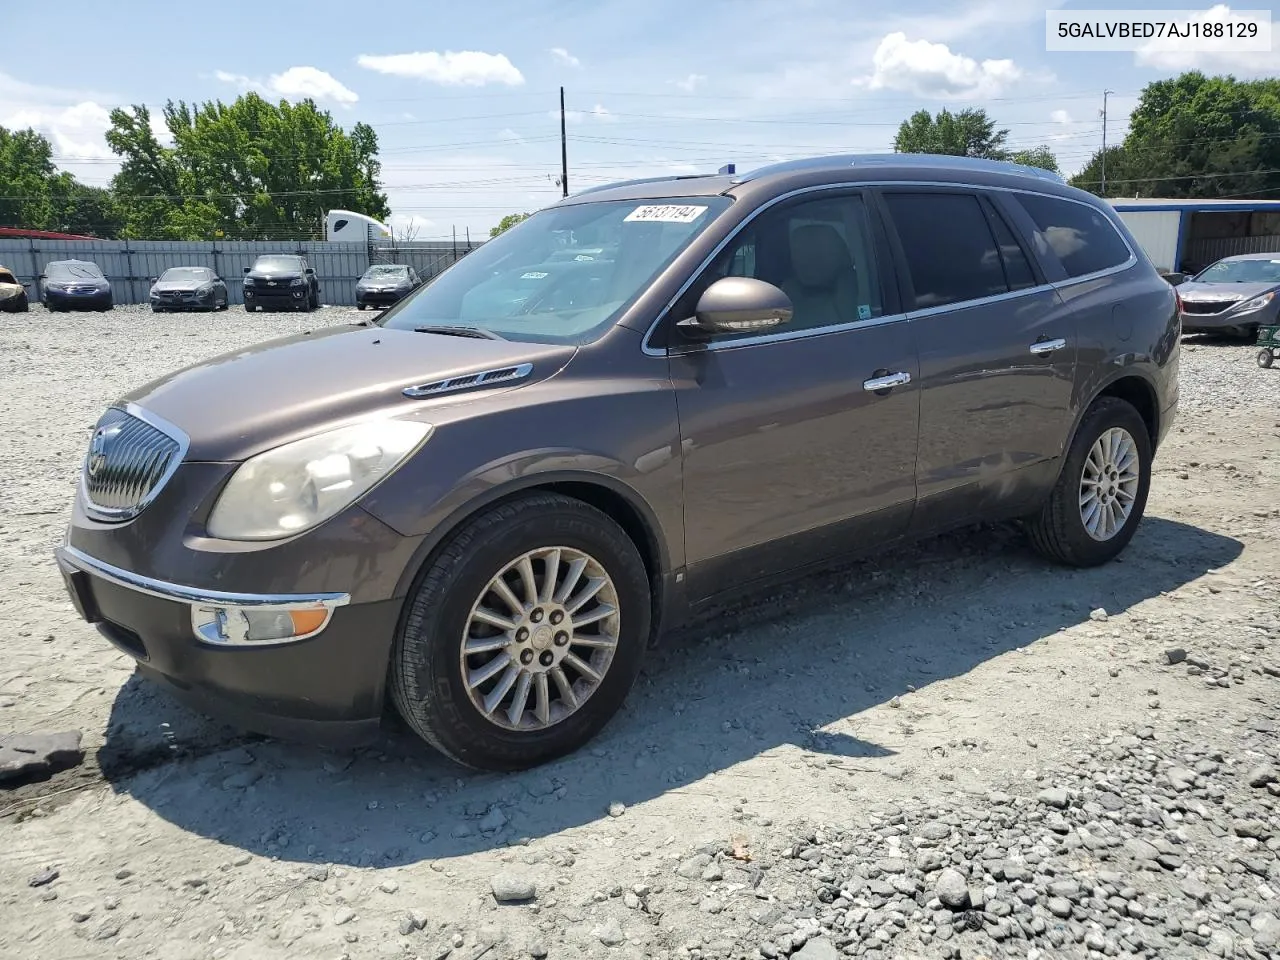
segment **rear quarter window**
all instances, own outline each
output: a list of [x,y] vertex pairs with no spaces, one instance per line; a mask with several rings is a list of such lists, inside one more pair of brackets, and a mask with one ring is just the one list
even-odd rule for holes
[[1103,213],[1085,204],[1034,194],[1016,194],[1016,198],[1037,227],[1036,243],[1041,251],[1050,253],[1058,258],[1069,278],[1076,278],[1122,265],[1129,260],[1131,254],[1127,245],[1111,222]]

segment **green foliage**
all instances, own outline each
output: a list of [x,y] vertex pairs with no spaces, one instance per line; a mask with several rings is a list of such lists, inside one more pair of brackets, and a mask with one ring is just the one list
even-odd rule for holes
[[969,108],[954,114],[943,108],[935,117],[926,110],[918,111],[900,125],[894,144],[895,151],[905,153],[921,153],[994,159],[1005,159],[1004,145],[1009,131],[1005,129],[996,130],[994,121],[989,118],[984,110]]
[[[1120,146],[1107,149],[1107,196],[1173,197],[1177,198],[1274,197],[1280,185],[1280,78],[1238,82],[1233,76],[1210,77],[1195,71],[1148,84],[1130,118],[1129,131]],[[1101,190],[1101,152],[1072,180],[1072,184],[1099,194]]]
[[106,138],[113,151],[124,159],[120,173],[113,179],[113,190],[126,215],[126,235],[156,239],[263,239],[323,236],[324,212],[337,206],[384,220],[390,211],[379,181],[381,170],[376,133],[367,124],[357,123],[348,134],[311,101],[271,104],[252,92],[229,104],[207,102],[200,106],[169,102],[162,113],[174,145],[164,147],[153,133],[149,111],[143,106],[114,110]]
[[1061,173],[1056,157],[1047,146],[1042,145],[1032,149],[1014,152],[1007,157],[1010,161],[1028,166],[1037,167],[1057,173]]
[[505,216],[500,220],[499,224],[490,230],[490,238],[495,237],[515,225],[530,217],[530,213],[513,213]]

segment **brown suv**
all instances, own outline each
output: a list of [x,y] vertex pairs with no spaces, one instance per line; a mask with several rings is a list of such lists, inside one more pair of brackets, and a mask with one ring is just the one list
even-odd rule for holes
[[1123,550],[1144,512],[1153,453],[1176,413],[1179,319],[1175,296],[1107,204],[1044,173],[1003,163],[897,155],[824,158],[770,166],[750,174],[665,178],[619,184],[570,196],[489,242],[376,319],[294,336],[192,366],[137,390],[108,409],[93,432],[66,541],[56,552],[77,608],[142,669],[201,710],[270,734],[349,743],[375,734],[388,700],[416,733],[458,761],[491,770],[530,767],[575,749],[603,728],[631,687],[648,644],[689,611],[837,557],[975,522],[1021,517],[1039,551],[1067,565],[1099,565]]

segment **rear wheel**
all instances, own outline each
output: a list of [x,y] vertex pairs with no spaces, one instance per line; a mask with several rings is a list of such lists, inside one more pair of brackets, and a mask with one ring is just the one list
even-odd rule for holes
[[1275,359],[1270,349],[1264,348],[1257,353],[1257,362],[1258,366],[1265,369],[1271,367]]
[[1152,445],[1145,423],[1132,405],[1115,397],[1101,397],[1088,410],[1071,444],[1058,481],[1040,512],[1024,522],[1033,547],[1047,558],[1070,566],[1087,567],[1103,564],[1118,555],[1132,538],[1143,515],[1149,489]]
[[502,504],[472,520],[453,536],[422,576],[412,596],[391,663],[391,695],[399,714],[417,734],[457,762],[480,769],[509,771],[533,767],[572,752],[599,733],[618,710],[638,674],[651,627],[648,574],[636,546],[608,515],[582,502],[554,494],[534,494]]

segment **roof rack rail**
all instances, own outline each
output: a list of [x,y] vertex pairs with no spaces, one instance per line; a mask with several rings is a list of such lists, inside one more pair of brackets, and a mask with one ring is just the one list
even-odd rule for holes
[[694,179],[717,176],[716,174],[701,173],[697,174],[678,174],[622,180],[587,188],[570,195],[567,199],[571,199],[588,194],[616,188],[651,183],[690,179]]
[[841,166],[870,166],[880,164],[961,167],[969,169],[1021,174],[1060,183],[1066,182],[1062,176],[1051,171],[1010,161],[936,154],[898,153],[852,154],[822,156],[780,162],[758,168],[735,178],[733,183],[743,183],[768,174],[824,169]]

